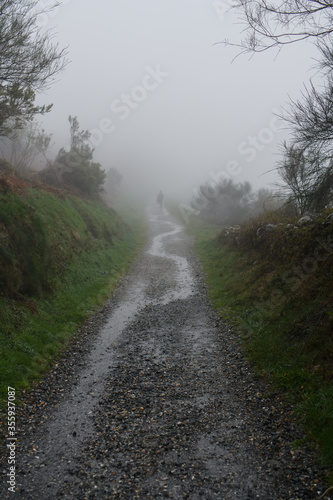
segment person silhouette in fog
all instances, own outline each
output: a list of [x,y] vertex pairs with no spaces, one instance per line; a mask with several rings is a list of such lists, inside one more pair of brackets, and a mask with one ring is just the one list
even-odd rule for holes
[[162,191],[160,191],[157,196],[157,201],[160,206],[161,209],[163,206],[164,195]]

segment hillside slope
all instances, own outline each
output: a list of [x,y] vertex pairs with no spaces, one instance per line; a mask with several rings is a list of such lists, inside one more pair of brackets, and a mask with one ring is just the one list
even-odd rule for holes
[[18,177],[5,165],[0,171],[0,359],[1,399],[5,398],[8,384],[18,390],[28,385],[29,381],[38,376],[49,367],[55,355],[63,348],[90,311],[102,303],[110,293],[118,278],[126,271],[136,255],[144,234],[143,220],[132,216],[132,221],[123,221],[116,212],[99,201],[88,200],[41,184],[35,184]]

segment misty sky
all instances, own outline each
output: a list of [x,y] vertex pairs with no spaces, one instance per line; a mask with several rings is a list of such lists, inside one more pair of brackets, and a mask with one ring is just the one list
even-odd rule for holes
[[[62,46],[68,46],[70,63],[49,90],[37,98],[39,103],[54,103],[53,111],[42,120],[46,131],[52,133],[56,150],[68,145],[69,133],[68,115],[78,116],[81,128],[91,130],[96,160],[102,163],[103,168],[116,167],[123,175],[126,182],[138,186],[148,186],[153,192],[161,188],[168,195],[184,196],[201,183],[210,180],[209,172],[226,171],[235,182],[249,180],[255,188],[266,186],[277,178],[275,173],[264,174],[274,167],[278,152],[277,144],[286,137],[286,132],[278,129],[281,124],[274,117],[291,98],[295,99],[313,74],[315,48],[309,43],[288,46],[276,57],[276,52],[267,52],[253,57],[241,56],[232,62],[238,50],[216,43],[228,38],[237,41],[243,28],[235,13],[227,12],[228,2],[205,0],[67,0],[51,14],[42,16],[38,21],[45,29],[54,28],[54,40]],[[44,6],[52,3],[44,0]]]

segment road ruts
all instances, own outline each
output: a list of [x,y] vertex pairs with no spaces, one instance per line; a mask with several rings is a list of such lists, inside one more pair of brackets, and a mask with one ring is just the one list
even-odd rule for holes
[[36,425],[19,442],[18,488],[14,498],[28,500],[61,498],[86,499],[232,499],[236,500],[261,499],[316,499],[323,491],[313,460],[306,452],[293,449],[291,443],[302,436],[300,429],[286,418],[286,409],[277,393],[269,395],[266,387],[254,377],[252,370],[241,354],[237,337],[228,326],[218,321],[207,299],[201,269],[192,253],[192,241],[165,210],[152,206],[148,210],[150,229],[147,247],[132,270],[97,337],[64,401],[49,410],[49,416],[40,426]]

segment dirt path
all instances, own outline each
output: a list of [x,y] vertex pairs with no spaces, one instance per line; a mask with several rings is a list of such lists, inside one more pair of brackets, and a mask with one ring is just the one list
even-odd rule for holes
[[[207,300],[201,270],[192,254],[190,239],[165,211],[150,207],[150,234],[149,245],[124,283],[116,298],[111,300],[99,316],[84,326],[78,339],[45,381],[28,394],[22,410],[21,434],[18,446],[17,493],[7,493],[5,482],[1,485],[1,498],[34,499],[72,498],[77,499],[158,499],[163,498],[186,499],[316,499],[325,491],[310,456],[291,447],[290,443],[302,437],[301,431],[286,419],[286,410],[277,394],[267,395],[267,387],[255,379],[249,366],[242,356],[235,335],[215,317]],[[6,475],[6,462],[1,469]]]

